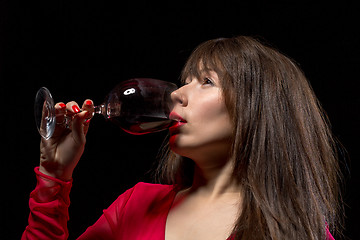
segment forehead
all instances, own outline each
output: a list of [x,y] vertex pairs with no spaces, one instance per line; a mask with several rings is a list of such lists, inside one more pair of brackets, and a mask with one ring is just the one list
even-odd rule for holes
[[209,77],[218,78],[222,73],[221,66],[220,68],[219,64],[214,61],[209,61],[204,59],[200,59],[197,61],[188,61],[182,73],[182,77],[181,78],[182,82],[186,81],[186,79],[191,78],[195,78],[199,79],[205,75],[208,75]]
[[189,77],[200,77],[204,72],[208,73],[212,71],[216,72],[221,79],[223,75],[226,71],[225,65],[228,60],[225,56],[221,41],[215,41],[208,41],[198,46],[193,52],[188,59],[184,67],[181,75],[181,79],[183,82]]

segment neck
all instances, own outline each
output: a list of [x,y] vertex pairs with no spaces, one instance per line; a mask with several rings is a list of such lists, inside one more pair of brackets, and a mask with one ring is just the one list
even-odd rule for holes
[[232,178],[233,164],[230,160],[219,166],[200,166],[196,164],[195,167],[193,183],[190,191],[198,191],[211,197],[216,198],[226,193],[234,193],[239,194],[240,190],[239,184]]

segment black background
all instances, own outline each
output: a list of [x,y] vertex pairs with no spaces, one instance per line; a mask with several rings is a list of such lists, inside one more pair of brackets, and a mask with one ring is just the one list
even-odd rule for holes
[[[347,163],[349,170],[345,172],[344,198],[346,202],[346,236],[356,240],[356,230],[360,225],[359,190],[360,179],[357,173],[360,169],[358,145],[360,100],[358,94],[359,86],[359,47],[360,41],[358,21],[359,6],[343,1],[318,2],[290,1],[277,2],[235,1],[191,1],[105,1],[83,0],[79,1],[47,0],[29,1],[11,0],[0,2],[0,21],[1,111],[1,216],[0,235],[2,239],[19,239],[27,223],[28,213],[28,195],[35,185],[33,169],[38,163],[40,141],[33,118],[33,101],[37,88],[47,85],[56,101],[82,101],[89,97],[99,104],[111,88],[120,81],[135,77],[151,77],[178,83],[181,68],[194,47],[208,39],[241,35],[259,36],[297,61],[305,72],[331,121],[333,130],[348,151]],[[94,117],[88,136],[87,148],[74,174],[74,183],[71,198],[69,229],[71,240],[79,235],[101,215],[103,209],[113,202],[119,194],[139,181],[151,181],[149,171],[155,162],[156,156],[165,136],[165,132],[142,136],[132,136],[123,132],[100,117]]]

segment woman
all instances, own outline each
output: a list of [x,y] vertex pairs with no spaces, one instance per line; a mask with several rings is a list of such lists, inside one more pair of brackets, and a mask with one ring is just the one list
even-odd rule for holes
[[[304,75],[294,62],[277,51],[249,37],[210,40],[202,44],[192,53],[183,70],[182,76],[183,86],[171,94],[175,105],[170,117],[179,123],[170,128],[169,148],[157,171],[157,178],[164,184],[150,184],[140,183],[120,196],[104,213],[79,239],[285,239],[333,239],[329,231],[338,232],[341,206],[339,198],[338,178],[340,174],[335,149],[335,144],[328,126],[326,117]],[[92,101],[87,99],[82,107],[85,111],[80,112],[79,106],[74,102],[56,104],[59,122],[66,111],[74,115],[71,132],[58,126],[53,137],[49,141],[42,140],[40,167],[35,169],[39,183],[31,195],[29,225],[23,235],[23,239],[66,239],[68,235],[66,226],[72,173],[84,149]]]

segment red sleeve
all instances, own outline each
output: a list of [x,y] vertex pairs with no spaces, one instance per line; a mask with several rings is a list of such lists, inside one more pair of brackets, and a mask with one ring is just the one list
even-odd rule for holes
[[28,220],[28,224],[22,236],[22,240],[44,239],[43,240],[49,239],[54,240],[67,239],[68,235],[67,222],[69,218],[68,209],[70,202],[69,195],[73,181],[65,182],[41,173],[38,167],[35,170],[37,180],[37,184],[35,189],[31,192],[29,201],[30,213]]
[[[21,240],[48,240],[63,240],[67,239],[69,235],[67,227],[67,222],[69,218],[68,208],[70,204],[70,200],[69,196],[72,184],[72,181],[66,182],[60,180],[46,175],[40,172],[37,166],[34,171],[35,171],[37,179],[37,184],[35,189],[31,192],[29,201],[30,213],[27,226],[22,236]],[[88,240],[95,239],[115,239],[117,227],[119,223],[118,219],[133,190],[134,189],[129,189],[118,198],[104,213],[95,224],[90,227],[78,238],[79,240],[84,239]]]

